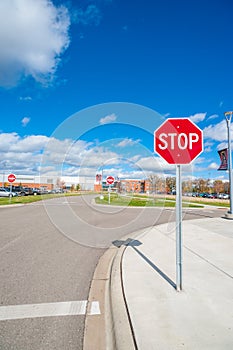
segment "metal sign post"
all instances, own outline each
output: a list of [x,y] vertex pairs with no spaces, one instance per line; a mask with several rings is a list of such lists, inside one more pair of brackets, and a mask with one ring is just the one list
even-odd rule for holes
[[11,204],[12,192],[12,183],[16,180],[16,176],[13,174],[9,174],[8,176],[8,180],[10,183],[10,193],[9,200]]
[[108,190],[108,202],[110,205],[110,199],[111,185],[113,185],[115,180],[113,176],[107,176],[106,181],[107,185],[109,185]]
[[182,289],[182,195],[181,174],[181,165],[177,165],[176,168],[176,285],[177,291],[183,290]]
[[154,131],[154,151],[170,164],[176,164],[176,287],[177,291],[182,290],[182,196],[181,173],[181,164],[190,164],[203,150],[203,131],[188,118],[169,118],[158,128]]
[[9,201],[11,204],[12,192],[12,182],[10,182],[10,192]]
[[110,205],[110,193],[111,189],[109,184],[108,191],[108,202]]
[[233,184],[232,165],[232,160],[231,141],[231,121],[233,113],[233,111],[228,111],[230,112],[225,112],[225,116],[227,125],[228,145],[228,153],[229,165],[228,169],[229,171],[229,175],[230,199],[230,209],[226,216],[227,217],[231,219],[233,219]]

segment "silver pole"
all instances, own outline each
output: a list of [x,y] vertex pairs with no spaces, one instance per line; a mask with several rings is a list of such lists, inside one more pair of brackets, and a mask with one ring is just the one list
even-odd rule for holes
[[176,287],[177,291],[183,290],[182,289],[182,196],[181,175],[181,166],[177,164],[176,169]]
[[[229,178],[230,196],[230,209],[228,213],[229,213],[231,217],[233,213],[233,188],[232,169],[232,161],[231,142],[231,129],[230,131],[231,122],[233,111],[229,111],[224,113],[226,120],[227,125],[228,143],[228,159],[229,169],[228,167],[229,174]],[[233,218],[232,216],[231,218]]]
[[101,189],[103,195],[103,166],[104,166],[102,163],[102,167],[101,178]]
[[108,202],[110,205],[110,194],[111,188],[110,190],[110,186],[109,184],[108,191]]
[[12,192],[12,183],[10,183],[10,193],[9,200],[11,204]]

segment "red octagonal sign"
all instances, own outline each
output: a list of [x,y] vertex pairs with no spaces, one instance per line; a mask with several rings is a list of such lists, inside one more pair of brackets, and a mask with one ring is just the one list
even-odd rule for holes
[[188,164],[192,162],[203,150],[203,135],[202,130],[189,119],[187,118],[170,118],[165,121],[154,133],[154,149],[156,153],[157,153],[170,164]]
[[16,180],[16,176],[14,174],[10,174],[9,176],[8,174],[8,181],[11,183],[15,181]]
[[107,184],[109,185],[113,184],[115,180],[113,176],[107,176],[106,181]]

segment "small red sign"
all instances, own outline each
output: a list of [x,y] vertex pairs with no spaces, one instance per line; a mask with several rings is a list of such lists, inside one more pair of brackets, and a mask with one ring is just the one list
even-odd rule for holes
[[10,174],[9,176],[8,174],[8,182],[12,183],[16,180],[16,176],[14,174]]
[[113,184],[115,180],[113,176],[109,176],[106,178],[106,182],[108,185],[112,185]]

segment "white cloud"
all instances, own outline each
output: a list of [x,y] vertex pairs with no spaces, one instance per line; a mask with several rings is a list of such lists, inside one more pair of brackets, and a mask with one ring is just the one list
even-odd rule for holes
[[210,116],[209,115],[208,120],[216,119],[220,116],[218,114],[214,114]]
[[130,138],[131,139],[127,138],[121,141],[115,146],[119,147],[123,147],[122,148],[129,146],[132,146],[139,143],[140,141],[140,139],[136,140],[134,140]]
[[108,115],[100,119],[99,123],[103,125],[104,124],[110,123],[115,121],[117,118],[117,117],[114,113],[110,115]]
[[196,165],[197,164],[201,164],[206,163],[206,160],[203,156],[199,156],[191,163]]
[[174,169],[174,165],[171,165],[166,162],[166,161],[159,157],[142,157],[136,164],[137,166],[144,171],[148,171],[161,172],[170,170]]
[[206,116],[207,113],[197,113],[188,117],[195,123],[197,123],[204,120]]
[[0,1],[0,45],[1,49],[0,54],[0,85],[4,87],[9,87],[16,86],[19,82],[21,78],[31,76],[37,81],[43,83],[47,83],[51,81],[58,66],[60,57],[69,44],[69,36],[68,32],[70,24],[70,19],[67,9],[63,6],[57,7],[49,0],[8,0],[6,1]]
[[32,97],[30,96],[26,96],[24,97],[20,96],[19,99],[21,101],[31,101],[32,99]]
[[27,127],[25,126],[30,122],[30,118],[26,117],[24,117],[21,121],[23,127]]
[[86,147],[77,153],[77,149],[78,147],[73,148],[73,146],[67,154],[65,159],[66,163],[74,165],[75,164],[81,167],[91,167],[100,168],[100,167],[105,165],[116,164],[119,162],[119,158],[118,154],[115,153],[101,147],[97,147],[89,149]]
[[210,141],[205,141],[204,144],[205,147],[212,147],[214,144],[214,142]]
[[47,136],[39,135],[32,135],[21,139],[18,138],[17,142],[13,144],[9,147],[9,150],[12,151],[19,153],[23,152],[27,152],[31,153],[36,152],[40,152],[45,146],[49,139]]
[[[204,136],[206,138],[208,138],[217,141],[226,141],[227,139],[227,127],[226,122],[227,121],[223,120],[219,123],[214,125],[210,125],[203,130]],[[231,136],[233,139],[233,124],[231,124]]]
[[205,141],[207,142],[204,142],[204,152],[210,152],[214,149],[213,148],[215,149],[214,142],[210,141],[212,142],[208,141]]
[[4,153],[4,152],[8,151],[11,146],[18,142],[19,138],[18,134],[16,133],[1,133],[0,136],[0,153]]
[[219,166],[217,163],[213,162],[208,166],[208,169],[213,170],[211,169],[216,170],[220,167]]
[[[75,142],[71,139],[60,140],[42,135],[32,135],[24,137],[20,137],[17,133],[0,133],[0,157],[1,161],[0,169],[4,166],[5,172],[10,171],[20,174],[37,174],[40,172],[49,175],[56,175],[60,172],[64,175],[79,175],[94,176],[96,172],[104,170],[105,175],[110,171],[115,170],[114,176],[133,178],[145,178],[154,173],[159,174],[174,173],[175,169],[175,165],[170,165],[161,158],[156,156],[143,156],[140,150],[136,155],[137,147],[130,148],[135,152],[128,156],[125,155],[125,150],[123,146],[130,145],[136,143],[131,139],[125,139],[122,148],[118,147],[116,152],[110,147],[97,146],[92,142],[88,142],[81,140]],[[183,167],[184,173],[191,173],[195,170],[196,172],[207,170],[202,168],[198,168],[198,164],[206,164],[204,157],[198,157],[191,165]]]
[[[218,143],[217,150],[220,150],[228,148],[228,142],[223,142],[219,144]],[[233,150],[233,142],[232,140],[231,147]]]
[[22,138],[16,133],[2,133],[0,136],[0,158],[5,164],[5,170],[13,171],[19,173],[30,174],[34,174],[38,171],[38,167],[41,161],[41,156],[45,145],[48,140],[48,137],[39,135],[38,136],[34,135]]

